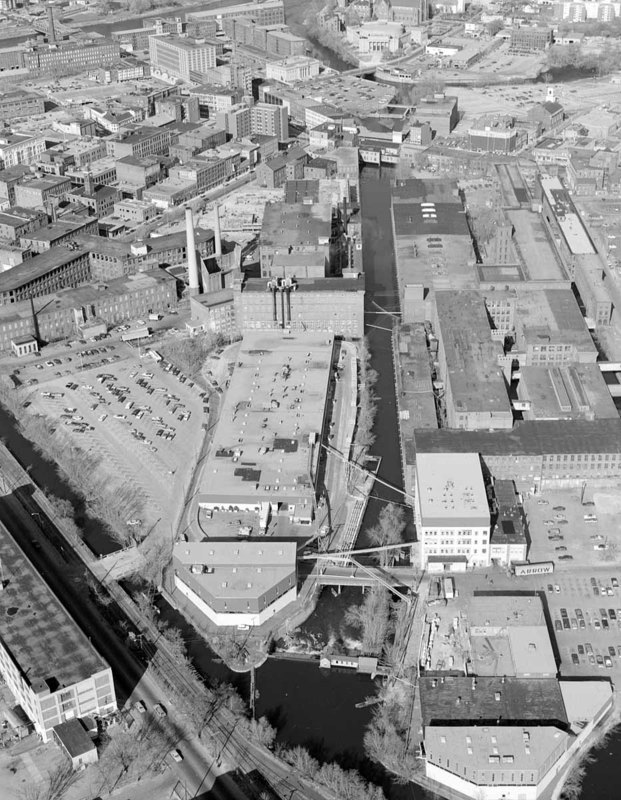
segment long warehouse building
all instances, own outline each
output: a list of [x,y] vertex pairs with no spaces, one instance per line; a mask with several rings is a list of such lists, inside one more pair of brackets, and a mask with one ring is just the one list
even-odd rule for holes
[[51,738],[54,726],[71,719],[94,714],[106,715],[116,710],[117,705],[111,668],[96,651],[43,580],[4,526],[0,524],[0,558],[2,566],[4,588],[0,593],[0,672],[16,701],[31,721],[44,742]]

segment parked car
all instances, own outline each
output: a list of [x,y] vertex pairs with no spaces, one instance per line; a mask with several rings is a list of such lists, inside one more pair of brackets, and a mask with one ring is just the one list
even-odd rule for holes
[[578,655],[574,652],[572,652],[571,655],[572,661],[574,665],[579,665],[579,659]]
[[181,763],[183,760],[183,756],[180,750],[176,749],[170,751],[170,755],[173,760],[178,763]]
[[556,618],[558,619],[555,619],[555,627],[556,631],[562,631],[563,629],[563,625],[560,619]]
[[564,554],[558,557],[560,561],[564,561],[573,560],[573,555],[569,554]]
[[161,703],[157,703],[154,707],[154,712],[158,717],[162,718],[167,716],[167,712],[165,708]]
[[143,714],[146,712],[146,707],[143,701],[139,700],[134,703],[134,708],[138,713]]
[[604,661],[606,668],[607,668],[611,669],[613,665],[612,661],[610,657],[611,656],[605,656]]
[[577,648],[579,656],[580,655],[584,655],[585,653],[585,649],[583,645],[582,644],[578,644]]

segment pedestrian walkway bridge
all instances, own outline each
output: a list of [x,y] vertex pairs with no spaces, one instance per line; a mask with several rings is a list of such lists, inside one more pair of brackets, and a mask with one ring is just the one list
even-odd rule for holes
[[387,583],[394,587],[409,586],[415,578],[416,570],[411,567],[366,567],[362,568],[354,565],[343,566],[333,565],[323,565],[318,568],[316,582],[321,586],[351,586],[370,587],[378,583]]

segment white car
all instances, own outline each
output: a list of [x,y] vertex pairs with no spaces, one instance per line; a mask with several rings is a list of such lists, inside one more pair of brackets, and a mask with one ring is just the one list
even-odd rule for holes
[[178,763],[181,763],[183,760],[183,756],[180,750],[176,749],[174,749],[170,751],[170,755],[173,760]]
[[114,419],[124,420],[126,419],[126,415],[120,414],[114,414]]
[[108,414],[103,413],[98,417],[98,421],[101,422],[105,421],[105,419],[107,419]]

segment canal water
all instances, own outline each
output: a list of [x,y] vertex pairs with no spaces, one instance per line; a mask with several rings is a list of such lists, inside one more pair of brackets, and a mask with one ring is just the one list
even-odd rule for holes
[[[256,685],[259,695],[256,705],[256,714],[265,716],[278,729],[277,742],[290,746],[299,745],[308,748],[312,755],[321,760],[337,760],[344,768],[355,768],[367,779],[382,785],[390,800],[423,800],[429,796],[419,787],[398,785],[392,782],[380,767],[365,757],[363,742],[365,729],[372,716],[371,708],[356,709],[355,704],[376,693],[376,688],[370,678],[345,672],[320,670],[316,662],[270,659],[256,672]],[[391,170],[364,169],[361,178],[361,200],[363,211],[363,251],[367,293],[368,341],[371,354],[371,367],[379,373],[375,389],[379,400],[375,428],[376,442],[371,453],[382,457],[379,476],[398,488],[403,483],[399,445],[392,349],[390,315],[374,313],[379,310],[398,311],[398,296],[389,210]],[[337,637],[356,636],[343,627],[343,615],[348,606],[361,600],[360,590],[351,588],[336,596],[324,589],[314,613],[300,629],[300,636],[318,647]],[[189,651],[198,669],[213,678],[232,682],[246,699],[249,689],[249,676],[231,673],[177,613],[163,606],[161,615],[184,632]],[[380,485],[368,506],[358,544],[365,544],[365,532],[376,520],[384,500],[402,502],[401,494]]]

